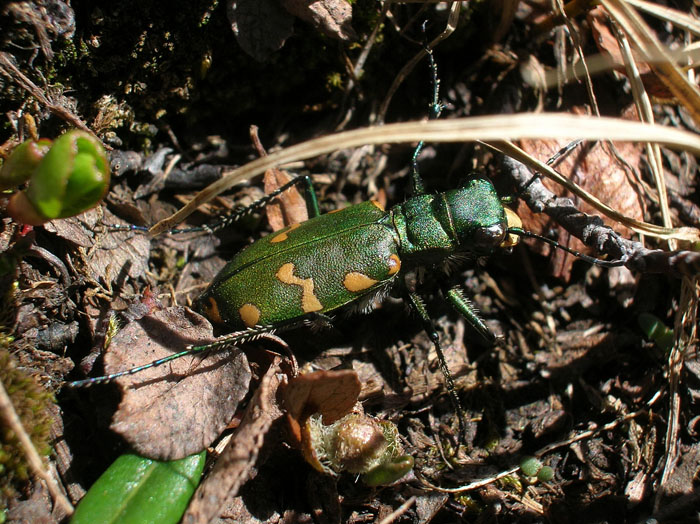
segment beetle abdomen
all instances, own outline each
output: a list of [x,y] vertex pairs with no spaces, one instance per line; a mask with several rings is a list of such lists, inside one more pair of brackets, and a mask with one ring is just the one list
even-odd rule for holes
[[387,285],[401,269],[396,231],[380,222],[387,214],[373,203],[367,202],[312,219],[306,222],[286,228],[257,241],[234,257],[220,273],[200,299],[204,311],[212,321],[228,325],[232,330],[258,325],[269,325],[295,319],[309,313],[327,313]]

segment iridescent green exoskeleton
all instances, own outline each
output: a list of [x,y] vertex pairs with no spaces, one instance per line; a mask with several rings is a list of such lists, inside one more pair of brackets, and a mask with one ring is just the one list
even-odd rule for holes
[[[508,224],[504,208],[490,181],[476,177],[460,189],[434,195],[424,194],[418,195],[385,211],[377,202],[371,201],[341,209],[283,229],[257,241],[240,252],[221,271],[200,298],[201,308],[211,320],[233,331],[260,326],[275,326],[318,315],[330,314],[344,305],[355,304],[361,310],[366,310],[391,287],[400,282],[408,270],[421,266],[439,265],[453,257],[487,255],[506,242]],[[448,299],[487,339],[491,334],[459,292],[448,294]]]

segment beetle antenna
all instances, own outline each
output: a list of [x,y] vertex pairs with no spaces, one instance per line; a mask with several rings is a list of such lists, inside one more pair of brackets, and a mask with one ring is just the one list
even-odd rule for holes
[[[429,119],[432,120],[439,118],[443,108],[443,106],[439,99],[439,82],[437,65],[434,59],[432,48],[429,47],[426,37],[426,28],[427,20],[422,23],[423,41],[423,47],[428,56],[429,64],[432,76],[432,86],[433,90],[430,108]],[[425,189],[423,181],[418,170],[418,157],[424,146],[424,141],[420,141],[414,151],[411,162],[411,175],[413,182],[413,195],[425,194]]]
[[[307,175],[301,175],[293,178],[276,189],[265,195],[248,206],[239,206],[233,209],[228,215],[221,217],[213,222],[200,226],[194,226],[183,228],[176,228],[168,230],[166,234],[173,235],[187,233],[195,233],[202,232],[213,233],[231,225],[243,217],[257,210],[262,208],[286,190],[294,186],[303,184],[308,195],[313,192],[313,188],[311,178]],[[137,231],[147,233],[150,228],[145,226],[131,225],[105,225],[112,231]],[[308,212],[311,217],[320,215],[317,199],[315,197],[307,201]]]
[[219,351],[239,346],[244,343],[254,341],[266,334],[272,334],[281,327],[265,326],[255,326],[242,331],[235,332],[219,338],[213,342],[202,345],[192,345],[187,347],[182,351],[170,355],[143,365],[138,366],[125,370],[106,375],[79,380],[65,383],[66,387],[73,388],[89,387],[94,385],[111,383],[118,378],[135,374],[150,368],[154,368],[183,357],[202,353]]
[[[546,165],[554,167],[558,162],[567,156],[584,141],[582,139],[578,139],[571,142],[562,148],[550,158],[546,161]],[[541,178],[542,174],[538,171],[532,176],[518,192],[518,196],[519,196],[526,192],[533,183]]]
[[515,227],[507,228],[507,232],[521,237],[532,238],[539,240],[547,244],[571,254],[587,262],[603,267],[619,267],[625,265],[627,258],[625,255],[622,259],[610,261],[597,258],[581,253],[557,242],[557,241],[538,234]]

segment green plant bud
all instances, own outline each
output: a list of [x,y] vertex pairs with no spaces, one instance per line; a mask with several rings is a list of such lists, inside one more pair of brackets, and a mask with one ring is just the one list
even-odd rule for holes
[[71,130],[57,139],[36,170],[27,190],[27,196],[41,214],[49,219],[63,218],[81,213],[94,206],[100,201],[108,189],[110,175],[109,166],[104,149],[98,140],[87,133],[77,130]]
[[398,480],[411,471],[414,465],[414,458],[408,455],[403,455],[382,464],[362,475],[362,479],[366,485],[374,487],[375,486],[390,484]]
[[398,431],[395,425],[387,421],[380,421],[367,415],[352,413],[329,425],[324,425],[320,415],[311,416],[305,425],[303,441],[304,453],[307,461],[320,471],[333,475],[338,474],[343,471],[362,475],[363,480],[369,487],[392,483],[404,476],[412,469],[414,462],[413,458],[404,454],[398,436]]
[[96,205],[108,191],[110,175],[109,166],[104,149],[97,139],[85,132],[78,130],[71,130],[57,139],[32,173],[26,191],[15,194],[10,201],[7,211],[16,220],[33,225],[39,225],[49,220],[77,215]]
[[16,147],[0,168],[0,190],[12,189],[29,180],[34,171],[48,151],[51,146],[51,141],[47,139],[42,139],[38,141],[31,140],[23,142]]
[[541,469],[542,465],[541,461],[534,457],[530,456],[522,459],[520,463],[520,467],[523,473],[524,474],[529,477],[535,477]]
[[331,455],[334,463],[338,465],[339,469],[343,469],[353,473],[363,473],[373,468],[382,458],[388,445],[381,427],[375,419],[358,414],[347,416],[337,423],[335,431],[335,437],[332,441]]

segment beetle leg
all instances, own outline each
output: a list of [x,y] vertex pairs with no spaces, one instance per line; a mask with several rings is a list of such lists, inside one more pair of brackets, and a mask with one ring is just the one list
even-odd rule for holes
[[466,425],[463,409],[459,400],[451,373],[447,365],[445,357],[440,344],[439,336],[429,315],[423,301],[417,293],[411,291],[407,291],[409,302],[413,309],[421,319],[425,330],[435,347],[438,358],[440,369],[444,377],[450,399],[452,403],[458,419],[460,438],[465,435]]
[[[443,106],[439,98],[439,83],[437,65],[434,59],[432,49],[428,46],[427,42],[424,42],[424,49],[428,57],[432,81],[432,99],[430,105],[430,112],[429,116],[430,120],[438,119],[442,111]],[[411,164],[411,176],[413,188],[413,195],[421,195],[426,193],[424,183],[418,169],[418,158],[424,145],[424,141],[420,141],[413,153]],[[423,29],[425,32],[425,25]]]
[[219,351],[238,346],[246,342],[252,341],[266,334],[275,332],[280,329],[280,326],[255,326],[246,330],[235,332],[219,338],[211,343],[199,346],[189,346],[184,350],[146,364],[111,374],[66,383],[65,385],[73,388],[90,386],[98,384],[103,384],[111,382],[120,377],[134,374],[147,369],[159,366],[183,357],[200,353],[212,351]]
[[[317,198],[309,176],[303,175],[294,178],[258,200],[247,206],[242,208],[236,209],[230,214],[221,218],[217,221],[202,228],[202,229],[214,232],[230,225],[244,216],[265,206],[271,201],[288,189],[301,183],[305,184],[306,194],[306,203],[310,218],[320,215]],[[171,233],[179,233],[184,232],[181,230],[172,230]]]
[[466,296],[461,288],[458,286],[449,290],[446,294],[449,302],[469,323],[486,341],[492,344],[497,340],[494,335],[484,322],[478,315],[474,307]]
[[309,326],[312,330],[316,330],[329,329],[333,328],[332,318],[327,315],[315,312],[313,312],[308,314],[303,317],[302,323]]
[[306,197],[305,197],[309,219],[319,216],[321,215],[318,204],[317,196],[312,183],[310,177],[306,175],[299,177],[297,177],[302,179],[305,186],[305,191]]

